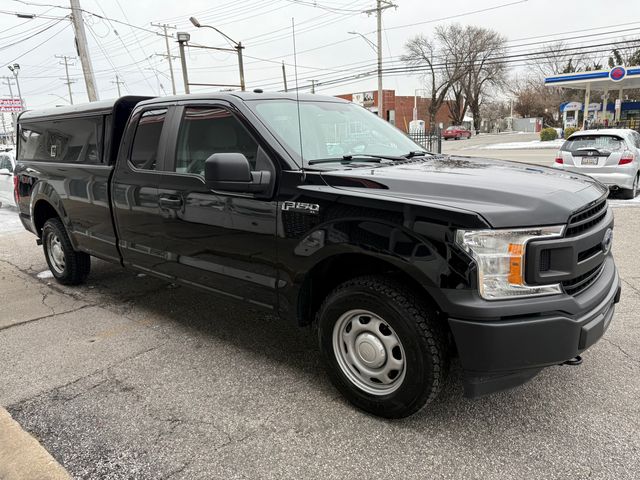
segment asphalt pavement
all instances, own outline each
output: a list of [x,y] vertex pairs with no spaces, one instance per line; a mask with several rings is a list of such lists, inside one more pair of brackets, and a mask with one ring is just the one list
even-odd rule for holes
[[468,139],[442,141],[442,153],[451,154],[508,160],[523,162],[546,166],[551,166],[555,158],[558,147],[542,148],[500,149],[492,148],[495,144],[518,142],[527,142],[539,140],[539,134],[533,133],[503,133],[499,134],[485,134],[475,135]]
[[52,281],[36,239],[16,224],[15,210],[0,208],[0,403],[76,479],[350,478],[518,479],[637,479],[640,466],[640,325],[637,314],[640,302],[640,255],[636,255],[640,211],[634,203],[630,208],[614,208],[616,224],[614,252],[623,281],[623,295],[611,325],[603,339],[586,352],[581,367],[550,367],[522,387],[475,400],[463,399],[459,367],[455,363],[448,384],[434,405],[407,419],[392,422],[367,415],[351,407],[329,383],[322,367],[313,333],[257,311],[94,260],[88,285],[64,288]]

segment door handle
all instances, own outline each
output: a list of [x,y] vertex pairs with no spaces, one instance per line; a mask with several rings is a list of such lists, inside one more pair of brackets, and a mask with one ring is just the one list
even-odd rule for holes
[[159,203],[161,207],[173,209],[178,209],[182,207],[183,202],[181,197],[177,196],[167,196],[161,195],[159,199]]

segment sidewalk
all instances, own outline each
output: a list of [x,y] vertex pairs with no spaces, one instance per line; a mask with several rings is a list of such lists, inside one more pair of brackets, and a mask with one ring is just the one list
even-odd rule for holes
[[71,478],[67,472],[39,443],[36,439],[27,432],[11,417],[7,411],[0,407],[0,479],[5,480],[67,480]]

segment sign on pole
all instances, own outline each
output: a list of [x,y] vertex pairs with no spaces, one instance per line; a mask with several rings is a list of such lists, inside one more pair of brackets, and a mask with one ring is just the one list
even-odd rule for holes
[[0,112],[18,112],[22,111],[22,103],[20,99],[14,98],[0,98]]

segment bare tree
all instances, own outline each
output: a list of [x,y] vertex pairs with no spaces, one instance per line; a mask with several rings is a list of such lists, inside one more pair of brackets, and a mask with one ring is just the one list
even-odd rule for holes
[[528,63],[530,69],[541,82],[545,77],[565,73],[571,73],[581,69],[587,64],[583,54],[578,50],[570,48],[567,43],[561,41],[544,45],[537,54]]
[[504,82],[507,70],[507,65],[504,59],[506,47],[506,38],[492,30],[480,27],[468,26],[462,30],[464,42],[470,50],[465,68],[466,72],[460,81],[462,85],[468,107],[473,117],[474,129],[479,132],[481,121],[481,109],[482,101],[490,88],[499,88]]
[[418,67],[424,72],[424,79],[430,100],[428,109],[430,126],[434,125],[437,112],[443,104],[452,85],[460,80],[464,75],[463,63],[459,62],[460,58],[466,59],[464,43],[455,41],[459,26],[437,27],[435,38],[431,39],[421,34],[414,37],[405,43],[405,53],[401,58],[407,65]]
[[467,100],[465,95],[463,86],[461,82],[457,82],[451,86],[447,104],[451,120],[454,125],[459,125],[463,123],[465,113],[467,109]]

